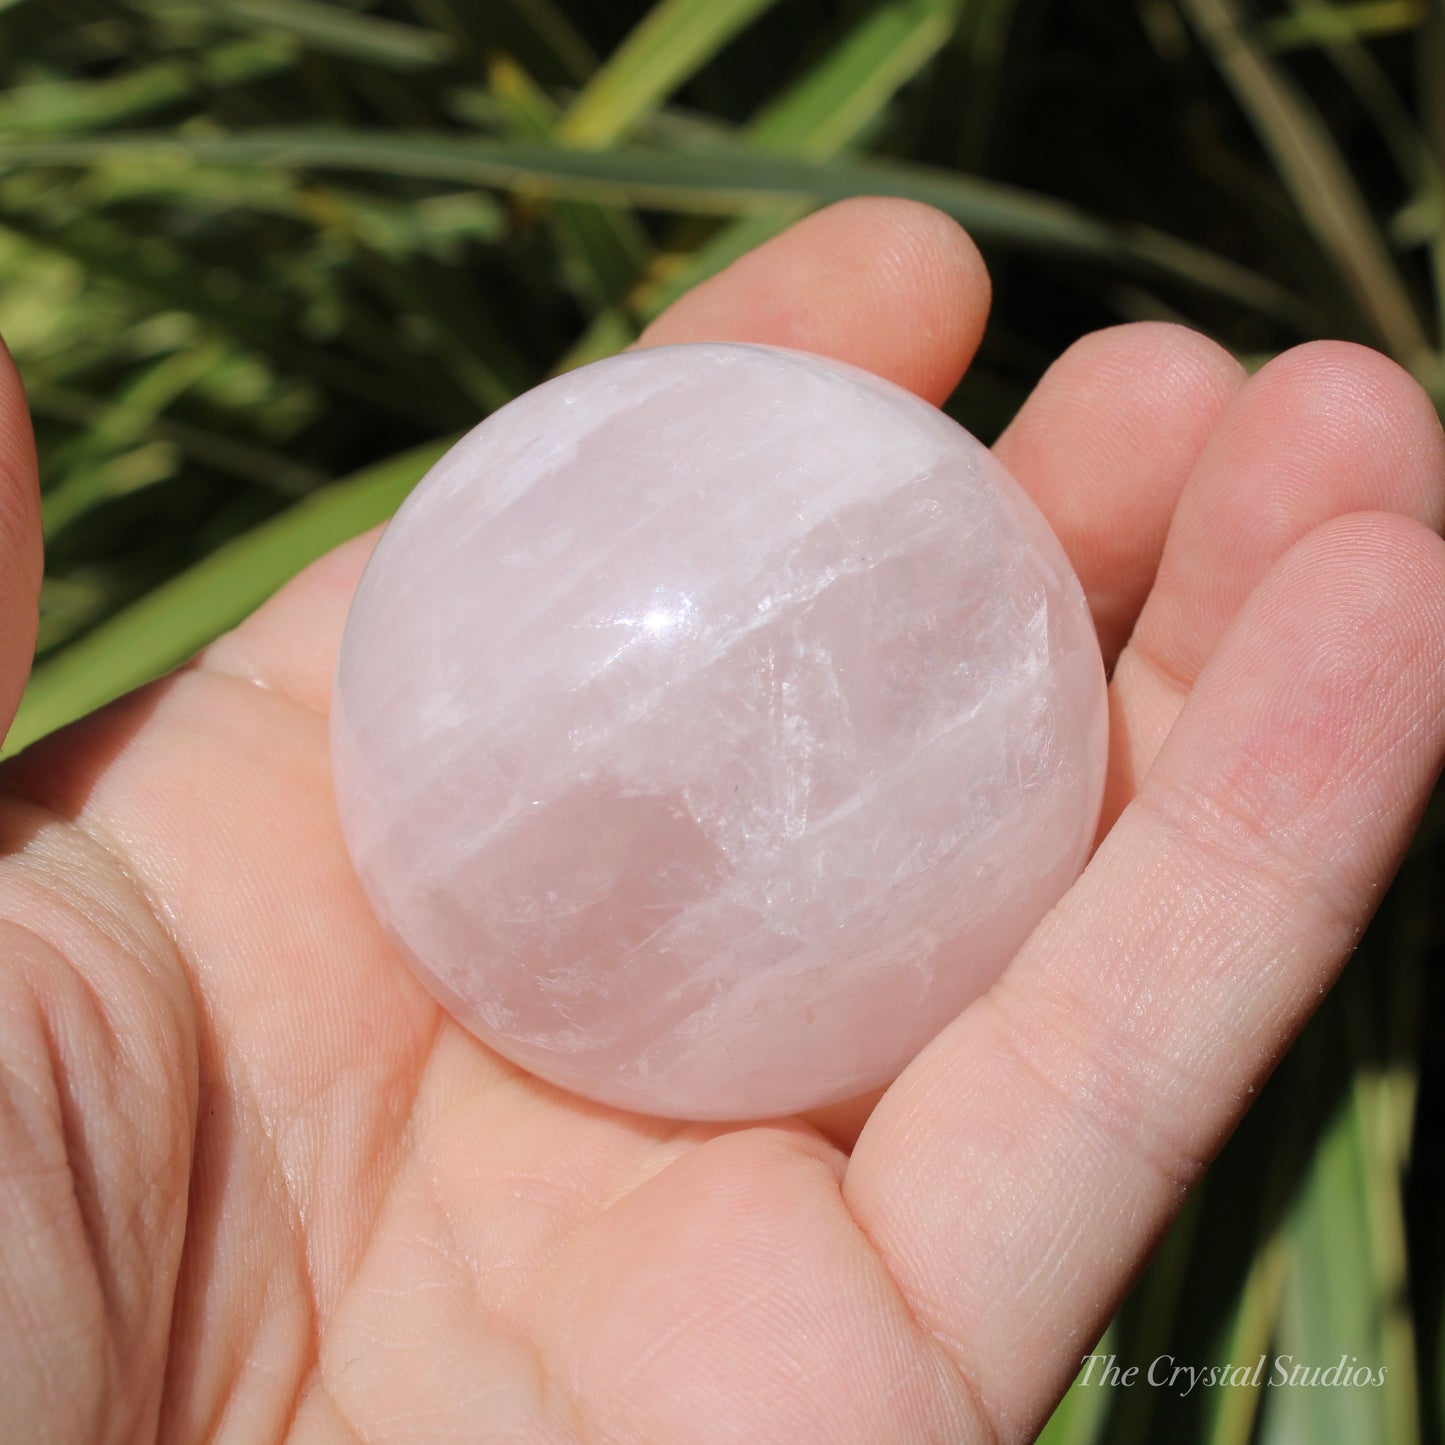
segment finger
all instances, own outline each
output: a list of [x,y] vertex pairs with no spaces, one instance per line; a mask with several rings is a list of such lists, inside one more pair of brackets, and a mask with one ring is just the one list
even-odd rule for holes
[[1409,374],[1375,351],[1344,343],[1314,343],[1287,353],[1264,367],[1241,391],[1212,437],[1180,499],[1152,591],[1117,667],[1112,701],[1113,765],[1102,825],[1107,828],[1153,761],[1195,677],[1245,598],[1277,559],[1309,530],[1334,517],[1361,510],[1392,510],[1438,529],[1445,518],[1445,438],[1432,402]]
[[1090,603],[1106,664],[1112,668],[1153,582],[1176,501],[1213,428],[1244,381],[1244,370],[1223,348],[1185,327],[1143,322],[1094,333],[1074,344],[1050,369],[993,449],[1043,511],[1070,557]]
[[941,405],[958,384],[982,337],[991,295],[987,271],[976,246],[954,220],[926,205],[894,198],[860,198],[839,202],[805,218],[684,296],[642,334],[642,346],[701,341],[742,341],[796,347],[857,365]]
[[885,1097],[862,1136],[845,1180],[845,1196],[926,1328],[944,1343],[1007,1439],[1040,1424],[1190,1188],[1339,971],[1401,855],[1445,754],[1445,543],[1414,521],[1377,513],[1346,516],[1313,532],[1279,563],[1236,620],[1205,670],[1147,780],[1076,886],[1030,940],[997,988],[946,1031]]
[[38,600],[43,564],[37,468],[32,431],[21,380],[8,351],[0,341],[0,738],[7,730],[20,701],[33,657],[38,623]]
[[[791,345],[860,365],[939,402],[953,389],[977,346],[986,317],[989,295],[987,275],[977,251],[956,223],[926,205],[894,200],[857,200],[840,203],[805,219],[687,295],[648,329],[642,344],[726,339]],[[374,531],[326,556],[298,576],[238,629],[205,651],[197,665],[246,677],[324,714],[329,708],[332,675],[350,598],[378,532]]]

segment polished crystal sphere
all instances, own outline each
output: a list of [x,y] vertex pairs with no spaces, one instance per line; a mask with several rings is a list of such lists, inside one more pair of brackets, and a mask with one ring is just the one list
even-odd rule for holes
[[1080,585],[1043,517],[986,449],[931,405],[862,371],[801,353],[748,345],[703,344],[634,351],[550,380],[490,416],[436,464],[385,531],[359,585],[345,632],[332,711],[334,778],[343,831],[365,892],[404,958],[458,1021],[502,1055],[562,1088],[622,1108],[681,1118],[736,1119],[783,1114],[848,1098],[887,1081],[991,983],[1084,864],[1098,819],[1106,756],[1105,683],[1100,653]]

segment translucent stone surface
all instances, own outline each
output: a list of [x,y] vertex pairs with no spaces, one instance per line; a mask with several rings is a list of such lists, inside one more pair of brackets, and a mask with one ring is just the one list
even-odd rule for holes
[[1082,867],[1097,820],[1104,770],[1106,721],[1102,664],[1080,586],[1043,518],[982,446],[928,404],[863,372],[794,352],[730,344],[635,351],[548,382],[487,419],[438,463],[387,528],[359,586],[344,639],[331,723],[336,791],[345,836],[371,903],[419,975],[467,1028],[533,1073],[608,1104],[681,1118],[756,1118],[844,1099],[886,1081],[987,986]]

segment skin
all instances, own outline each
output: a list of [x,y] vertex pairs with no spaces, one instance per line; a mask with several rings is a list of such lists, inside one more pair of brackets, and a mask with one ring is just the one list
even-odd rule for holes
[[[997,448],[1053,522],[1086,584],[1111,670],[1114,743],[1106,821],[1093,861],[992,990],[946,1029],[884,1096],[815,1118],[727,1128],[675,1125],[591,1106],[517,1072],[445,1019],[384,943],[347,864],[331,805],[324,715],[347,601],[374,537],[341,546],[187,667],[33,748],[0,770],[0,1393],[14,1438],[620,1441],[1018,1441],[1036,1432],[1204,1168],[1343,965],[1405,849],[1445,751],[1445,444],[1430,404],[1406,374],[1373,352],[1333,342],[1299,347],[1249,378],[1213,343],[1179,328],[1141,324],[1086,337],[1051,369]],[[900,201],[858,200],[813,215],[679,302],[643,344],[728,337],[802,346],[867,366],[939,403],[962,377],[987,317],[989,281],[970,240],[942,215]],[[7,370],[0,392],[0,693],[13,706],[31,649],[39,550],[34,462],[17,381]]]

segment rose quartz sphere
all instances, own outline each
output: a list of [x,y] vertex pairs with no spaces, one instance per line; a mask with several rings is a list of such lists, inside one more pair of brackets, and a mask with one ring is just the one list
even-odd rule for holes
[[864,372],[797,351],[706,343],[630,352],[546,382],[489,417],[437,463],[385,531],[359,585],[345,632],[332,712],[334,779],[344,836],[374,910],[421,981],[483,1042],[539,1077],[603,1103],[681,1119],[773,1116],[841,1100],[886,1082],[991,983],[1084,864],[1099,815],[1106,751],[1105,680],[1082,590],[1048,524],[986,449],[931,405]]

